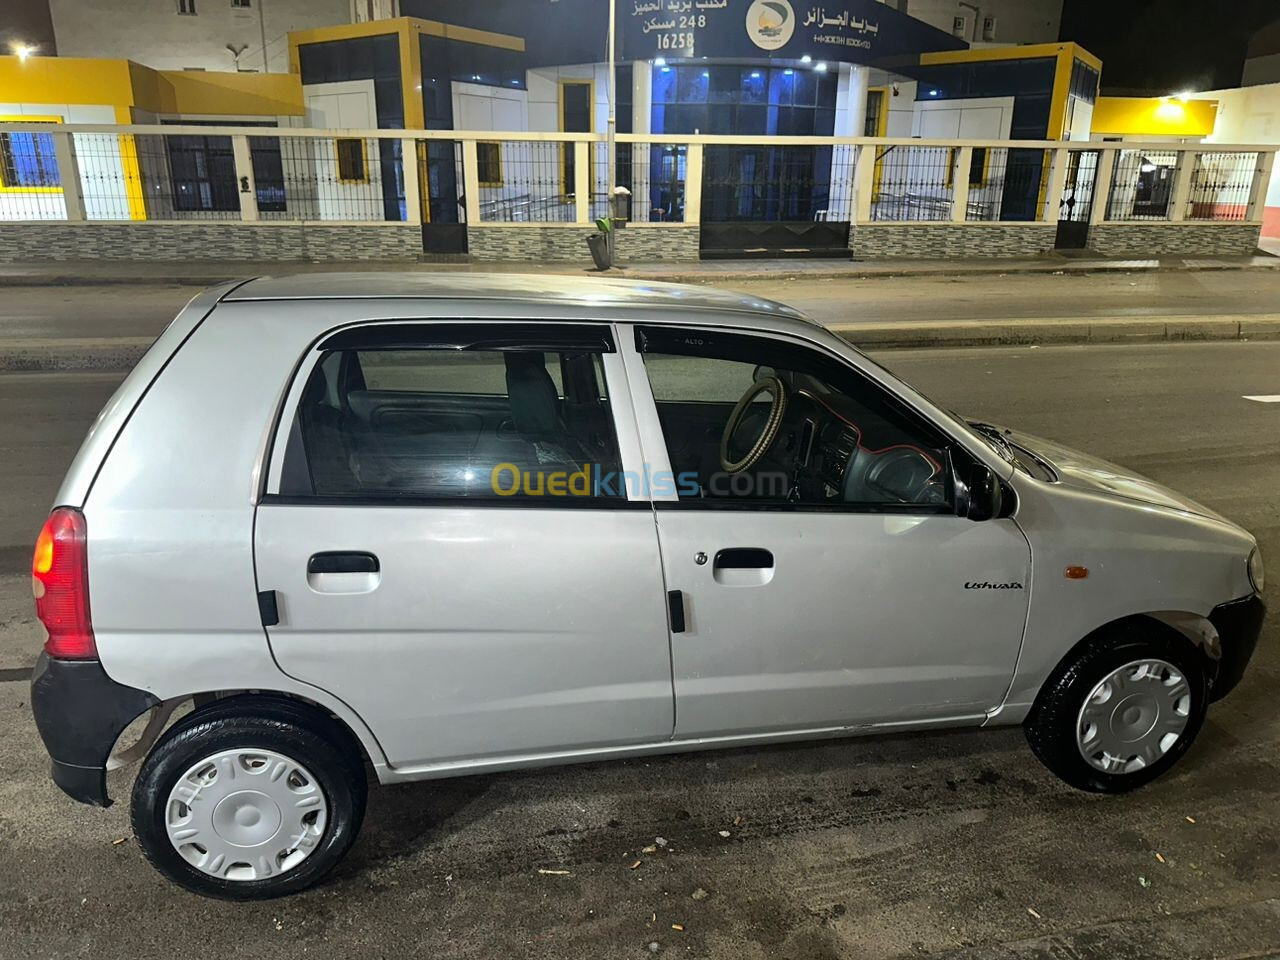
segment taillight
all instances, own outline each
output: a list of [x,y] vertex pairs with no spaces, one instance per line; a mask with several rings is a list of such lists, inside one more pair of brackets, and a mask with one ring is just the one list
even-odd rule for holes
[[87,541],[85,517],[78,509],[59,506],[51,513],[36,542],[32,570],[32,583],[37,615],[49,635],[44,648],[49,656],[58,659],[94,659],[98,655],[90,618],[88,588]]

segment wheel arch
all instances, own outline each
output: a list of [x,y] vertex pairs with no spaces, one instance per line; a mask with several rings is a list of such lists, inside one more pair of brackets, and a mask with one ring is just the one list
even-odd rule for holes
[[1116,618],[1099,625],[1084,635],[1063,654],[1045,676],[1037,691],[1035,700],[1027,712],[1032,712],[1040,699],[1041,693],[1077,659],[1083,649],[1094,642],[1098,637],[1111,633],[1119,635],[1124,626],[1135,622],[1155,625],[1172,637],[1184,639],[1201,652],[1210,665],[1216,663],[1221,654],[1217,630],[1207,618],[1193,612],[1165,610],[1130,614]]
[[[353,725],[344,717],[322,704],[292,692],[254,689],[194,692],[165,700],[139,716],[147,718],[145,727],[133,742],[125,746],[123,742],[129,737],[129,730],[122,732],[108,760],[108,769],[115,769],[143,760],[164,733],[180,724],[208,720],[211,714],[226,716],[277,715],[305,724],[319,734],[335,740],[338,746],[374,768],[380,778],[386,764],[379,745],[362,725]],[[191,711],[172,719],[185,704],[192,704]]]

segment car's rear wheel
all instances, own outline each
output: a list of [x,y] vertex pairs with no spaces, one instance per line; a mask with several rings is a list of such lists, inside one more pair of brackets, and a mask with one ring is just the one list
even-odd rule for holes
[[367,783],[359,756],[331,734],[323,722],[307,725],[304,714],[226,715],[214,709],[207,718],[198,712],[166,733],[144,763],[133,788],[132,827],[148,859],[170,879],[196,893],[226,899],[262,899],[294,893],[315,883],[345,855],[359,830],[364,810]]
[[1116,793],[1134,789],[1160,776],[1177,762],[1190,746],[1202,726],[1208,701],[1208,681],[1205,657],[1190,641],[1156,622],[1135,618],[1099,631],[1083,642],[1046,682],[1024,726],[1028,740],[1039,760],[1066,782],[1085,791]]

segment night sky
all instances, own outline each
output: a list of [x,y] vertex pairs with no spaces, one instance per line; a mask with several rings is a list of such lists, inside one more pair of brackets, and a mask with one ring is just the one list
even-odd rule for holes
[[1103,60],[1102,91],[1109,94],[1162,95],[1184,90],[1205,90],[1239,86],[1248,39],[1257,29],[1280,17],[1280,4],[1275,0],[1072,0],[1065,0],[1060,40],[1078,42]]

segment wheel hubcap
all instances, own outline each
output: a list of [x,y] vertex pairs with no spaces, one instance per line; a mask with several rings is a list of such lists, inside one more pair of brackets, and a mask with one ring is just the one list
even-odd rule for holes
[[189,863],[206,874],[233,881],[258,880],[293,869],[314,851],[327,826],[327,801],[315,778],[303,765],[275,751],[242,749],[223,751],[196,762],[181,775],[170,792],[165,813],[166,831],[175,849]]
[[1190,717],[1191,701],[1190,686],[1179,669],[1162,659],[1135,661],[1116,669],[1095,686],[1085,701],[1078,718],[1077,739],[1081,754],[1091,766],[1103,772],[1115,774],[1134,772],[1155,763],[1175,745],[1185,730]]

